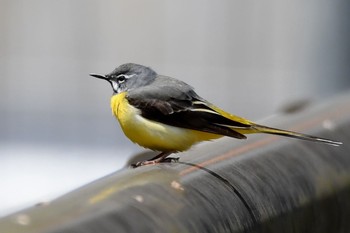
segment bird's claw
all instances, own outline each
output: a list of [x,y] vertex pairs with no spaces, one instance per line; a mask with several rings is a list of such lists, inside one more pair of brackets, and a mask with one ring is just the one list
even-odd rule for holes
[[166,158],[159,162],[162,163],[175,163],[179,161],[179,157],[168,157]]
[[170,158],[165,158],[162,160],[149,160],[138,162],[134,164],[131,164],[131,167],[134,168],[135,168],[147,165],[153,165],[161,163],[168,163],[177,162],[179,161],[179,157],[168,157]]

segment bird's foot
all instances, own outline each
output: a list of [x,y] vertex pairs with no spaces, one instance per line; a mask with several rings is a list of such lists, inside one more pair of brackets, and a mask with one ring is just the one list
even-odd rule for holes
[[168,157],[164,158],[161,162],[160,160],[160,163],[174,163],[178,162],[180,157]]
[[149,160],[138,162],[136,164],[132,164],[131,167],[134,168],[146,165],[153,165],[165,162],[178,162],[179,158],[180,157],[168,157],[170,158],[166,157],[173,152],[164,152]]
[[132,169],[133,168],[136,168],[141,166],[150,165],[154,165],[162,163],[175,163],[179,161],[179,157],[170,157],[159,161],[155,160],[149,160],[138,162],[134,164],[131,164]]
[[131,167],[134,168],[135,168],[146,165],[154,165],[158,163],[161,163],[154,160],[150,160],[150,161],[147,160],[145,161],[138,162],[134,164],[131,164]]

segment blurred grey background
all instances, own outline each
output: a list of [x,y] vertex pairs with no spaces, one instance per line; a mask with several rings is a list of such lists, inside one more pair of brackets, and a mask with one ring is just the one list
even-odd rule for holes
[[153,67],[159,73],[181,79],[195,87],[198,93],[212,102],[231,112],[257,121],[274,113],[285,104],[298,100],[309,99],[320,102],[350,87],[350,30],[350,1],[344,0],[302,0],[234,1],[230,0],[216,1],[201,0],[191,1],[150,0],[146,1],[120,1],[64,0],[60,1],[34,0],[0,0],[0,193],[0,216],[23,207],[47,200],[121,168],[129,157],[143,150],[126,139],[111,114],[109,101],[112,91],[108,83],[89,77],[89,73],[107,73],[122,63],[133,62]]

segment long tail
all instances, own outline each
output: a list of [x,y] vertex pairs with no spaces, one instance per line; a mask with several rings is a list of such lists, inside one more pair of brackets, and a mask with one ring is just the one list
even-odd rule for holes
[[339,146],[343,144],[342,142],[336,141],[331,140],[323,138],[313,136],[291,131],[278,129],[256,124],[255,124],[251,126],[253,128],[259,132],[262,133],[266,133],[271,134],[284,136],[294,138],[311,141],[325,143],[334,146]]

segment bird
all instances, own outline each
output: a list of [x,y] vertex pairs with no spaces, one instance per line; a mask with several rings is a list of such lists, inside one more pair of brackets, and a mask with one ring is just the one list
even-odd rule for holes
[[274,128],[258,124],[239,116],[234,115],[223,110],[201,97],[195,92],[194,88],[182,81],[171,77],[160,75],[151,68],[143,65],[132,63],[127,63],[119,66],[109,73],[105,75],[91,73],[90,76],[108,81],[113,89],[113,94],[110,102],[113,115],[117,118],[124,133],[131,141],[145,148],[161,152],[156,156],[149,160],[139,162],[133,165],[137,167],[145,165],[157,164],[168,160],[169,154],[185,151],[189,149],[194,145],[200,142],[212,140],[220,138],[224,136],[240,139],[247,139],[246,134],[259,133],[264,133],[290,137],[329,144],[334,146],[338,146],[342,144],[341,142],[313,136],[291,131]]

